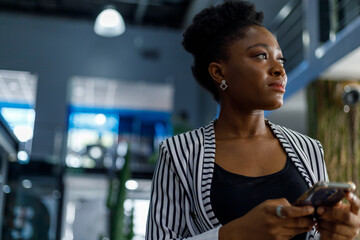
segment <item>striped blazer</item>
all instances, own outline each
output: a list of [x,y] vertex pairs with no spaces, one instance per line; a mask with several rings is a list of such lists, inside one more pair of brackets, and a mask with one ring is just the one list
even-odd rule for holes
[[[210,200],[210,191],[214,168],[216,143],[215,142],[214,120],[208,125],[195,130],[172,137],[161,143],[159,159],[154,173],[151,194],[149,212],[146,230],[146,240],[172,239],[218,240],[218,232],[221,225],[213,212]],[[323,157],[323,150],[320,142],[301,134],[266,120],[271,129],[282,145],[285,151],[295,165],[310,188],[315,183],[321,180],[328,180],[325,163]],[[307,235],[307,239],[319,239],[319,234],[313,229]]]

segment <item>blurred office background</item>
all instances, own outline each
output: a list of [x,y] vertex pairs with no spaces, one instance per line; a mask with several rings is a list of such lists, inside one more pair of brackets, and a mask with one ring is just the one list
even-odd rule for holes
[[[0,239],[56,239],[67,240],[144,239],[152,173],[156,164],[158,144],[165,138],[206,124],[216,116],[217,106],[211,96],[194,81],[190,68],[193,58],[181,48],[182,33],[195,14],[210,5],[224,2],[220,0],[0,0],[0,222],[1,228]],[[352,126],[358,125],[356,104],[360,99],[358,84],[360,77],[360,0],[252,0],[265,15],[264,25],[275,34],[287,60],[288,85],[284,105],[280,110],[265,113],[268,119],[303,133],[322,138],[318,105],[325,109],[317,95],[339,98],[336,114],[344,118],[352,112]],[[106,8],[113,8],[120,12],[125,23],[125,31],[119,36],[100,36],[94,32],[94,23],[99,13]],[[339,91],[311,91],[311,89],[331,89],[324,83],[329,81],[342,85]],[[357,127],[349,129],[358,132]]]

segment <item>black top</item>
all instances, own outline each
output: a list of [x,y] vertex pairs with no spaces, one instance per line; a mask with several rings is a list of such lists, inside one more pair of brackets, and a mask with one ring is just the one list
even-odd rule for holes
[[[285,167],[280,171],[273,174],[257,177],[249,177],[229,172],[219,166],[215,163],[214,171],[211,188],[211,202],[212,208],[216,217],[222,225],[223,225],[244,215],[256,206],[268,199],[285,198],[291,203],[292,203],[303,193],[308,189],[308,186],[296,167],[289,158],[287,158]],[[306,232],[291,239],[301,240],[306,239]]]

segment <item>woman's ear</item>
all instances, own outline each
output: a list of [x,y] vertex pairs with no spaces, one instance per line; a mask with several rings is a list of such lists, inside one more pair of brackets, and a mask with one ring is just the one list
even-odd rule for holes
[[209,66],[208,70],[210,74],[213,79],[217,84],[221,84],[222,80],[226,79],[225,78],[223,72],[224,71],[223,66],[219,63],[215,62],[211,62],[209,65]]

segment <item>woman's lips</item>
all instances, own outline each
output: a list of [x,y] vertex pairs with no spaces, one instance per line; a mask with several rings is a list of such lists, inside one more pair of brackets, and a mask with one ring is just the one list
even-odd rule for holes
[[281,92],[285,92],[285,85],[283,81],[277,81],[275,82],[268,85],[268,86],[273,89]]

